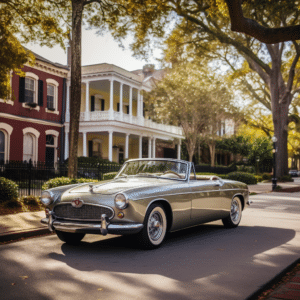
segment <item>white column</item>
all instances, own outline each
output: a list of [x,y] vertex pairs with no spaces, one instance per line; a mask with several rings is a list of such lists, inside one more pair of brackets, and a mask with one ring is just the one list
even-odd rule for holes
[[123,120],[123,83],[120,83],[120,108],[121,120]]
[[143,119],[143,94],[140,94],[140,99],[141,97],[140,102],[140,115]]
[[125,143],[125,159],[128,159],[129,155],[129,134],[126,134]]
[[152,141],[151,137],[148,137],[148,158],[151,158],[152,142],[151,144]]
[[110,81],[110,100],[109,115],[109,119],[112,120],[113,118],[113,82],[115,81],[111,80]]
[[142,136],[139,136],[139,158],[142,158]]
[[112,161],[112,151],[113,147],[112,149],[113,145],[113,132],[111,131],[109,131],[109,138],[108,153],[108,160],[111,161]]
[[152,144],[153,148],[152,154],[153,153],[152,157],[155,158],[156,158],[156,138],[153,138],[153,146]]
[[137,115],[138,119],[139,119],[141,115],[140,114],[140,103],[141,105],[140,101],[140,97],[141,95],[140,94],[140,90],[138,90],[137,95]]
[[90,105],[89,88],[89,82],[86,82],[86,99],[85,114],[85,120],[88,121],[89,121],[89,117]]
[[85,132],[83,132],[83,156],[86,157],[87,157],[87,133]]
[[181,141],[180,139],[177,145],[177,159],[181,159]]
[[67,132],[65,132],[65,158],[66,160],[69,156],[69,133]]
[[67,84],[67,94],[66,99],[67,97],[66,102],[66,122],[70,122],[70,83],[68,79]]
[[132,88],[130,85],[129,90],[129,111],[130,123],[132,123]]

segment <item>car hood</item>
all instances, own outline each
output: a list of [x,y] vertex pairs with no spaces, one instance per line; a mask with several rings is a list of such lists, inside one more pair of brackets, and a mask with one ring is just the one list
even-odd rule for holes
[[[149,186],[153,187],[153,186],[170,184],[170,181],[176,183],[176,181],[166,180],[153,178],[141,177],[132,177],[128,178],[121,178],[110,181],[107,181],[103,183],[99,183],[93,184],[93,194],[111,195],[128,190],[139,188],[149,187]],[[82,185],[69,190],[69,193],[75,194],[90,193],[90,184]]]

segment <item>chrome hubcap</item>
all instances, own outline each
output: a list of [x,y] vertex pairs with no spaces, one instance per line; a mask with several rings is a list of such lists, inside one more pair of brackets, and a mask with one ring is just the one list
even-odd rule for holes
[[240,206],[239,201],[235,200],[233,200],[231,206],[231,219],[234,224],[237,224],[239,222],[240,216]]
[[160,237],[163,231],[163,219],[160,213],[156,211],[150,217],[148,223],[148,228],[149,238],[154,241],[158,240]]

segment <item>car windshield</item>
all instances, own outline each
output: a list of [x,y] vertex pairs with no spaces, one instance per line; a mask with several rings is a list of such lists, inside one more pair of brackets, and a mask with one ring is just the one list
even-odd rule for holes
[[188,164],[184,162],[179,161],[165,160],[135,160],[133,161],[129,161],[125,163],[120,172],[117,176],[118,178],[122,177],[135,176],[151,177],[171,179],[184,180],[187,178],[188,168]]

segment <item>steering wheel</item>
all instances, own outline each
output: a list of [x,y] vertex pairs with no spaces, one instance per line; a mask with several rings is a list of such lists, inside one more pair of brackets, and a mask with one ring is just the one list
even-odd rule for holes
[[166,170],[168,171],[163,172],[163,174],[167,174],[170,173],[176,175],[180,178],[182,177],[177,173],[171,170]]

